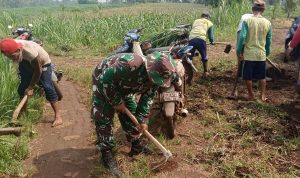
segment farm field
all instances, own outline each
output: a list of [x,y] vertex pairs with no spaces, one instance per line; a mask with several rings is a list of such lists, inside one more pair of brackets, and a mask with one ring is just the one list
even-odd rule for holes
[[[284,77],[268,83],[267,88],[269,101],[265,103],[258,101],[246,101],[246,87],[241,82],[238,89],[241,96],[239,100],[228,100],[234,81],[234,75],[236,71],[235,40],[236,29],[240,16],[250,10],[246,3],[232,13],[219,8],[194,4],[157,4],[147,4],[104,6],[91,5],[75,6],[39,7],[0,10],[0,37],[9,36],[11,32],[7,25],[17,26],[32,23],[34,37],[43,41],[45,48],[58,68],[66,71],[63,81],[59,84],[65,96],[59,107],[63,108],[64,125],[52,129],[49,124],[53,118],[50,106],[37,94],[30,100],[29,113],[19,119],[26,130],[20,139],[13,136],[0,136],[0,176],[41,177],[111,177],[110,173],[98,162],[99,154],[95,147],[94,125],[90,118],[91,74],[95,67],[104,57],[113,53],[123,42],[123,35],[133,28],[144,27],[140,41],[148,40],[155,34],[178,25],[191,23],[205,10],[211,11],[216,28],[215,35],[217,41],[229,41],[234,47],[229,54],[223,53],[224,45],[208,46],[208,52],[211,74],[208,79],[201,79],[202,67],[198,59],[193,61],[200,71],[194,78],[194,84],[188,88],[188,97],[187,108],[190,112],[188,117],[178,119],[177,134],[174,139],[168,140],[150,126],[151,133],[174,154],[174,158],[169,162],[155,171],[150,170],[150,164],[161,159],[163,155],[146,156],[142,155],[132,159],[127,154],[130,149],[117,119],[115,121],[115,132],[117,140],[116,158],[125,177],[300,177],[300,114],[299,103],[294,101],[296,94],[294,90],[296,79],[296,68],[294,63],[282,63],[285,36],[291,23],[281,10],[276,19],[272,19],[270,10],[266,12],[266,17],[271,20],[273,27],[273,38],[271,59],[286,71]],[[16,90],[18,79],[16,66],[0,55],[0,100],[0,125],[5,128],[19,99]],[[151,114],[150,123],[155,123],[160,118],[154,110]],[[256,96],[259,86],[255,85]],[[292,15],[299,15],[296,10]],[[159,152],[152,144],[153,149]]]

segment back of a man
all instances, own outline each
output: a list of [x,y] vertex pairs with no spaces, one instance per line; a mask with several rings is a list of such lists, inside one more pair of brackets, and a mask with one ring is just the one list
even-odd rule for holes
[[192,29],[190,33],[189,38],[190,40],[194,38],[199,38],[205,41],[207,40],[207,35],[208,31],[213,25],[213,24],[209,19],[203,18],[199,18],[201,19],[196,19],[193,24]]
[[[195,20],[192,26],[192,29],[189,36],[189,46],[193,46],[192,51],[191,49],[189,58],[192,60],[194,56],[195,52],[195,50],[198,50],[201,56],[203,65],[203,77],[207,77],[209,75],[208,70],[208,65],[207,48],[206,43],[207,39],[207,35],[211,44],[214,44],[214,35],[213,24],[210,20],[210,14],[207,12],[205,12],[201,14],[201,18]],[[188,73],[187,78],[186,80],[188,85],[191,85],[192,81],[193,74],[193,70],[190,68],[187,73]]]
[[269,33],[271,27],[271,23],[265,18],[260,15],[256,16],[252,16],[245,20],[246,25],[247,23],[248,30],[247,37],[245,42],[244,57],[245,60],[254,61],[265,61],[266,59],[266,55],[270,53],[269,48],[266,48],[266,44],[267,42],[266,38],[268,33]]
[[40,61],[42,66],[46,65],[51,63],[51,60],[47,52],[38,44],[32,41],[24,40],[14,40],[18,43],[22,44],[23,50],[23,56],[22,56],[24,60],[31,62],[38,56],[41,61]]
[[260,99],[263,101],[267,101],[266,92],[266,58],[270,53],[271,49],[272,31],[271,22],[265,19],[262,15],[265,9],[265,2],[262,0],[255,0],[252,8],[253,16],[246,19],[243,23],[237,47],[237,53],[240,59],[244,59],[244,63],[242,69],[242,74],[246,84],[248,92],[248,100],[255,100],[254,94],[252,88],[252,80],[259,80],[261,93]]

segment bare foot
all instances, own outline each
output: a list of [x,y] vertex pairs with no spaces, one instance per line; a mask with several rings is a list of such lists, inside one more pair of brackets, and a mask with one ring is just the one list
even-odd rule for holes
[[239,93],[236,92],[232,93],[229,97],[228,95],[228,99],[235,100],[239,99],[238,98],[238,94]]
[[261,97],[261,101],[263,102],[267,102],[268,100],[268,98],[266,97]]
[[63,124],[63,122],[61,118],[59,117],[55,119],[52,125],[52,127],[55,127]]
[[205,79],[209,77],[209,73],[208,72],[204,72],[203,75],[204,80]]

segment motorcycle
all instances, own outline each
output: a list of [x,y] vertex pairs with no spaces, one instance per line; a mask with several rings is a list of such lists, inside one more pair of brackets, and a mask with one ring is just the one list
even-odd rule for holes
[[[170,87],[166,88],[159,88],[158,93],[158,98],[155,99],[157,105],[159,109],[159,114],[163,117],[161,129],[163,133],[167,138],[171,139],[175,137],[175,130],[176,126],[177,114],[185,117],[189,114],[186,108],[185,110],[185,93],[186,89],[185,80],[185,70],[183,62],[189,60],[188,55],[189,51],[193,48],[190,46],[186,46],[182,45],[183,42],[174,43],[170,46],[158,48],[152,48],[151,42],[147,41],[139,43],[139,39],[142,29],[135,29],[130,31],[126,34],[124,38],[124,42],[122,46],[118,48],[116,53],[126,53],[131,52],[143,55],[147,55],[152,53],[155,51],[161,51],[169,53],[174,59],[176,63],[176,77],[173,81]],[[186,62],[189,64],[193,65],[192,63]]]
[[13,29],[13,26],[9,25],[8,28],[12,30],[12,34],[14,39],[19,39],[24,40],[33,41],[40,45],[41,46],[43,46],[43,42],[42,41],[38,39],[34,39],[32,34],[32,30],[30,28],[34,27],[33,26],[30,22],[28,25],[28,28],[22,27],[15,27],[17,28]]
[[[34,39],[32,34],[32,30],[28,29],[30,28],[20,27],[18,27],[12,31],[13,38],[16,39],[26,40],[35,42],[41,46],[43,46],[43,44],[41,40]],[[61,90],[60,90],[58,85],[59,81],[61,81],[64,72],[61,70],[56,70],[56,66],[55,64],[51,64],[52,70],[52,79],[54,88],[58,96],[58,101],[60,101],[63,97]],[[10,24],[8,27],[9,29],[13,29],[13,28]],[[28,26],[29,27],[33,27],[33,25],[29,23]]]
[[185,108],[186,98],[186,82],[185,78],[186,76],[185,72],[185,68],[182,62],[188,59],[189,51],[193,48],[190,46],[186,46],[182,47],[171,47],[170,52],[176,63],[176,69],[177,79],[173,80],[171,86],[167,88],[160,88],[158,91],[158,102],[160,113],[163,117],[162,131],[167,138],[172,139],[175,137],[176,124],[177,116],[187,117],[189,111]]

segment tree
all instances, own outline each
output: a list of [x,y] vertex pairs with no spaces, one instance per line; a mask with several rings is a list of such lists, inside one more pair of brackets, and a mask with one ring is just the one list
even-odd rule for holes
[[290,18],[290,13],[296,10],[297,6],[296,2],[293,0],[286,0],[286,2],[284,6],[284,9],[287,14],[287,18]]
[[274,5],[271,7],[272,15],[272,19],[275,19],[275,15],[277,10],[279,10],[280,2],[280,0],[274,0],[270,1],[270,4]]

